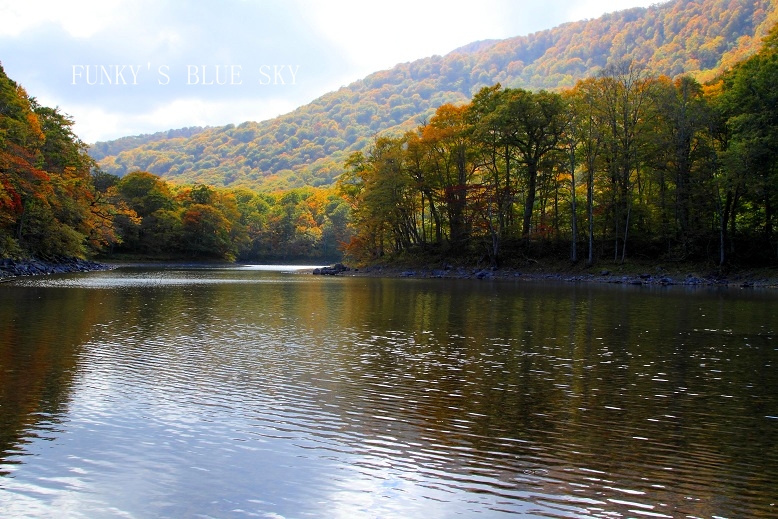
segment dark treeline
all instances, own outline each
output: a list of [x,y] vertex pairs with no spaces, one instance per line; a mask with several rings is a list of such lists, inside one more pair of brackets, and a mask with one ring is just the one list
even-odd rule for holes
[[654,77],[634,62],[613,63],[596,75],[561,93],[502,88],[500,84],[480,90],[467,106],[442,105],[429,122],[398,138],[377,138],[368,154],[352,153],[338,187],[352,206],[355,234],[347,249],[352,256],[366,261],[387,254],[435,251],[450,255],[489,259],[493,265],[517,256],[564,256],[590,263],[603,260],[623,262],[628,258],[675,261],[705,261],[721,265],[769,264],[778,258],[778,239],[775,235],[778,151],[778,33],[774,29],[758,54],[736,66],[713,83],[703,86],[690,77]]

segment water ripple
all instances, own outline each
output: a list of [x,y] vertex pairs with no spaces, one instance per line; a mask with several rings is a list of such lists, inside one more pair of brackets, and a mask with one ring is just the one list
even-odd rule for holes
[[[770,492],[778,474],[772,440],[777,440],[775,374],[764,368],[778,361],[770,337],[743,333],[742,322],[727,318],[679,333],[660,333],[670,316],[629,329],[622,292],[576,316],[577,306],[567,298],[516,291],[507,296],[472,287],[472,292],[452,293],[430,284],[311,278],[246,269],[221,272],[198,271],[120,272],[22,283],[14,289],[76,294],[84,300],[66,348],[49,336],[14,352],[12,372],[43,371],[68,385],[69,397],[59,400],[34,387],[41,401],[26,416],[18,441],[4,451],[0,472],[0,509],[13,515],[51,515],[52,510],[68,509],[73,517],[257,515],[261,516],[404,517],[487,514],[553,517],[664,517],[726,515],[768,516],[774,511]],[[488,317],[473,311],[486,305],[484,297],[500,303]],[[69,353],[64,372],[52,367]]]

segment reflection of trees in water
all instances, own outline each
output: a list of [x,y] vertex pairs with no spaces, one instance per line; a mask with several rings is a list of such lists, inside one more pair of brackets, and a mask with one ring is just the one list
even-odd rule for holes
[[[353,379],[364,383],[355,390],[353,406],[385,419],[354,422],[367,437],[396,438],[396,446],[422,445],[428,456],[419,456],[417,448],[408,448],[405,456],[419,467],[462,474],[488,474],[517,491],[544,489],[553,494],[579,492],[582,484],[591,489],[588,495],[622,498],[611,486],[621,483],[646,493],[638,502],[672,502],[674,513],[707,514],[705,506],[682,500],[679,491],[695,480],[693,493],[707,502],[715,498],[721,511],[741,507],[739,481],[751,480],[751,489],[769,498],[769,477],[754,483],[752,472],[774,474],[778,468],[759,453],[778,442],[778,431],[767,431],[765,402],[778,403],[776,370],[766,367],[778,361],[772,344],[762,336],[743,340],[755,330],[775,328],[774,303],[718,293],[650,292],[599,287],[545,286],[538,284],[448,285],[436,282],[377,281],[374,290],[354,296],[342,316],[346,328],[370,330],[352,337]],[[543,467],[549,477],[545,482],[534,478],[533,467]],[[725,335],[705,331],[731,329]]]
[[0,463],[5,462],[9,455],[23,453],[19,446],[29,437],[49,435],[57,430],[57,425],[66,411],[78,369],[80,347],[88,340],[95,324],[101,320],[106,292],[75,289],[20,287],[7,284],[0,293]]

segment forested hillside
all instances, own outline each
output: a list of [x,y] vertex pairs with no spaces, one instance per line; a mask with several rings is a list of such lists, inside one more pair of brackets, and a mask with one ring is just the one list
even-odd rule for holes
[[355,234],[347,249],[351,257],[371,261],[386,255],[430,253],[447,258],[464,256],[498,265],[505,259],[569,257],[573,263],[585,258],[588,265],[604,260],[621,263],[630,258],[667,262],[705,262],[723,267],[774,264],[778,256],[776,228],[778,197],[778,24],[760,51],[704,87],[689,75],[672,79],[654,75],[633,61],[609,64],[600,73],[558,93],[505,88],[498,85],[481,89],[467,105],[441,105],[429,122],[399,137],[379,137],[367,153],[353,152],[337,185],[351,205]]
[[93,152],[103,170],[120,176],[135,170],[146,170],[177,183],[201,183],[219,186],[242,186],[270,190],[294,187],[330,185],[342,173],[344,160],[353,152],[367,149],[376,134],[399,135],[432,118],[437,108],[445,103],[464,104],[483,87],[499,83],[508,88],[553,89],[573,87],[578,79],[594,76],[608,64],[629,61],[645,65],[652,75],[674,77],[685,73],[704,83],[756,51],[762,39],[778,20],[778,6],[775,0],[677,0],[666,3],[609,14],[597,19],[571,23],[533,34],[499,41],[474,42],[443,57],[434,56],[380,71],[283,116],[263,122],[248,122],[163,138],[127,138],[93,145]]

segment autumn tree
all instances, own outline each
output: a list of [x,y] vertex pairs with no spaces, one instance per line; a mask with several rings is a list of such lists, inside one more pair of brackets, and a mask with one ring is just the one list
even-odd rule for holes
[[569,109],[571,110],[571,118],[567,130],[572,133],[570,139],[578,142],[575,153],[578,161],[583,165],[586,181],[587,242],[587,264],[591,266],[594,261],[594,236],[595,222],[594,218],[595,198],[595,176],[600,166],[603,145],[604,125],[601,111],[597,108],[599,90],[597,80],[592,78],[579,82],[568,94]]
[[357,255],[378,257],[389,251],[398,252],[420,242],[416,216],[418,209],[415,192],[411,188],[411,180],[404,166],[404,153],[402,139],[378,138],[366,157],[359,153],[353,154],[347,164],[351,169],[340,181],[341,192],[350,199],[353,209],[353,220],[359,230],[353,238],[351,250]]
[[95,162],[86,154],[86,146],[72,131],[73,120],[58,110],[39,105],[23,88],[7,77],[0,66],[0,252],[4,256],[21,256],[30,255],[48,258],[67,256],[83,257],[117,241],[113,226],[114,215],[106,201],[98,196],[90,172]]
[[446,213],[449,230],[449,241],[454,253],[463,252],[470,230],[470,221],[468,213],[468,191],[471,187],[471,181],[477,168],[474,160],[473,151],[467,129],[467,107],[444,104],[437,109],[435,114],[428,124],[422,126],[420,130],[422,143],[428,151],[428,180],[440,190]]
[[420,226],[420,239],[422,244],[426,245],[432,243],[440,246],[443,242],[443,228],[444,218],[442,214],[442,209],[444,202],[438,178],[431,174],[435,158],[432,150],[422,138],[420,131],[411,131],[404,134],[405,158],[405,168],[414,188],[419,192],[420,199],[419,203],[420,211],[418,218]]
[[186,207],[182,215],[182,249],[196,257],[212,257],[228,259],[234,259],[236,251],[233,243],[230,238],[230,232],[231,226],[229,220],[213,205],[194,203]]

